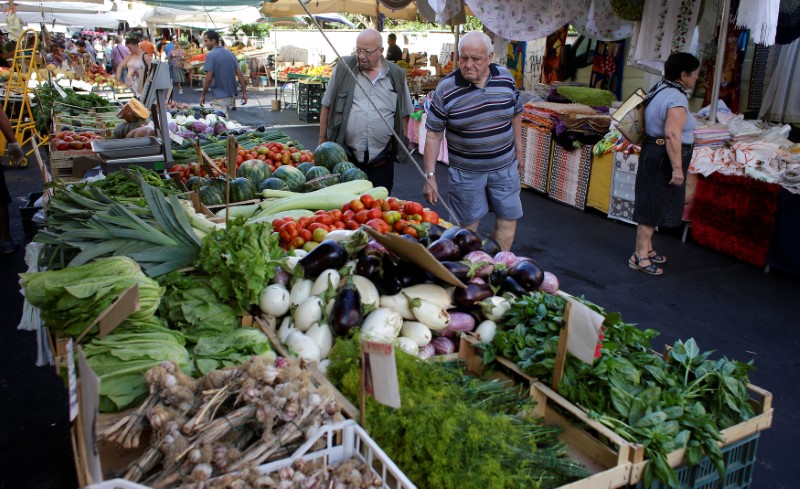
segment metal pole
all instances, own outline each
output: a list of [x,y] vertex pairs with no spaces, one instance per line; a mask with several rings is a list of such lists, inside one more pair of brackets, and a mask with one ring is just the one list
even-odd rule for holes
[[[730,10],[730,4],[731,0],[723,0],[723,6],[721,16],[718,42],[717,46],[714,75],[709,116],[709,122],[713,123],[717,122],[717,111],[720,88],[720,79],[722,72],[725,51],[727,40],[727,34]],[[732,107],[731,110],[739,110]]]

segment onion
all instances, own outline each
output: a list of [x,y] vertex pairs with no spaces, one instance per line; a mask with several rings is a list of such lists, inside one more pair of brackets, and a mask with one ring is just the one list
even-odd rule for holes
[[433,339],[431,343],[436,353],[440,355],[452,353],[456,352],[456,346],[454,342],[449,338],[440,336]]
[[555,275],[548,271],[545,271],[543,280],[539,289],[550,294],[555,294],[559,289],[560,284],[558,279]]

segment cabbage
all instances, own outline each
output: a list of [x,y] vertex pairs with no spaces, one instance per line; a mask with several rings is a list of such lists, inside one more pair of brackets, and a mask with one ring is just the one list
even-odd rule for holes
[[182,114],[177,114],[179,115],[176,115],[174,121],[179,125],[185,125],[186,117],[186,116]]
[[212,125],[218,122],[218,117],[213,114],[209,114],[205,116],[205,120],[208,125]]
[[190,126],[196,122],[197,122],[197,119],[192,115],[187,115],[183,123],[184,126]]
[[203,133],[207,127],[206,124],[203,123],[199,121],[195,121],[190,125],[188,125],[189,129],[195,132],[196,133]]

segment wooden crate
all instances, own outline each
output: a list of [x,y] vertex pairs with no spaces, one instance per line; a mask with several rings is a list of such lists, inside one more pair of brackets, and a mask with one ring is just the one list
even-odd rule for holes
[[495,365],[491,374],[485,375],[485,367],[482,356],[478,350],[479,340],[469,334],[462,334],[458,351],[458,357],[465,362],[467,373],[479,376],[485,376],[489,378],[496,378],[500,380],[508,380],[520,384],[529,385],[538,380],[533,377],[525,373],[512,361],[503,357],[498,357]]
[[[772,393],[752,384],[748,384],[747,388],[751,396],[750,403],[754,408],[757,415],[750,419],[721,431],[723,441],[717,444],[722,448],[735,443],[771,427],[774,410],[772,406]],[[633,465],[630,482],[631,486],[643,480],[646,467],[649,461],[642,459],[636,460],[632,459]],[[671,467],[676,468],[687,464],[684,448],[668,453],[667,460]]]

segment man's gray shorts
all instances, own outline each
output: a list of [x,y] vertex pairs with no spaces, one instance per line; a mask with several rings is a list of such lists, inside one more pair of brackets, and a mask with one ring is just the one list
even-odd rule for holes
[[517,166],[516,162],[498,171],[481,173],[465,171],[449,167],[449,204],[456,218],[461,225],[467,225],[478,221],[490,211],[494,212],[499,219],[516,220],[522,217],[523,213],[520,197],[520,177]]

